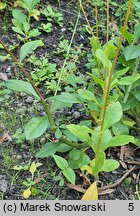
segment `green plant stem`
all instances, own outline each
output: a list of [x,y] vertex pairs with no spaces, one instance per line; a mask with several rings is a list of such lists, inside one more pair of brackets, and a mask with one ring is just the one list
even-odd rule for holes
[[48,119],[52,128],[56,127],[55,126],[52,114],[51,114],[49,106],[46,102],[39,90],[35,85],[32,79],[29,74],[25,69],[21,63],[19,61],[11,52],[0,39],[0,43],[8,54],[9,54],[14,61],[19,67],[23,73],[28,79],[30,83],[39,97],[44,108],[44,110],[48,116]]
[[[10,51],[0,39],[0,43],[8,54],[9,54],[14,61],[19,67],[23,73],[28,79],[30,83],[39,97],[41,101],[41,103],[44,108],[45,113],[48,115],[48,119],[52,129],[55,133],[56,130],[56,127],[54,122],[52,112],[51,114],[49,105],[46,102],[43,96],[40,92],[38,88],[35,85],[32,79],[29,74],[25,69],[23,66],[18,60]],[[60,142],[61,141],[66,144],[73,147],[79,147],[79,144],[72,142],[68,140],[63,136],[60,138]]]
[[63,136],[60,138],[60,141],[72,147],[76,147],[76,148],[80,147],[80,145],[76,143],[72,142],[68,140]]
[[106,43],[108,43],[109,35],[109,0],[107,0],[107,18],[106,31]]
[[124,32],[127,26],[128,19],[131,9],[132,4],[132,0],[129,0],[128,5],[126,16],[124,23],[123,30],[122,34],[120,35],[118,47],[117,49],[115,58],[113,63],[112,66],[110,73],[109,78],[107,85],[107,88],[105,84],[105,88],[106,88],[103,94],[103,104],[101,110],[101,115],[99,116],[102,116],[101,122],[101,126],[100,133],[98,140],[96,154],[97,158],[99,157],[100,153],[100,147],[102,139],[102,138],[104,127],[105,118],[107,106],[108,99],[110,91],[111,81],[112,81],[112,77],[117,61],[121,46],[124,35]]
[[79,11],[76,22],[73,32],[69,46],[67,51],[66,58],[65,59],[62,67],[61,70],[58,81],[54,95],[54,96],[57,95],[57,94],[60,84],[61,79],[66,65],[68,57],[69,57],[69,55],[72,43],[76,32],[79,20],[80,16],[80,9]]
[[98,24],[98,7],[96,2],[95,7],[95,11],[96,25],[96,36],[98,39],[98,31],[99,33]]
[[91,35],[94,36],[93,31],[88,19],[83,6],[82,3],[82,2],[83,1],[79,0],[80,7],[82,11],[88,26],[90,31]]
[[15,5],[10,2],[6,0],[5,1],[5,3],[13,7],[15,7],[13,6]]
[[[126,103],[129,97],[131,91],[133,87],[133,84],[130,84],[129,87],[128,87],[126,92],[125,95],[123,102],[124,103]],[[136,61],[136,65],[134,70],[133,71],[132,76],[135,76],[136,75],[139,64],[139,59],[140,61],[139,57]]]

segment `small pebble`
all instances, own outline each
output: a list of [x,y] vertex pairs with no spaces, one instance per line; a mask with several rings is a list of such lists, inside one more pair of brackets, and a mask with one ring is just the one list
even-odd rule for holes
[[80,35],[80,37],[83,41],[85,39],[83,35]]
[[22,159],[22,156],[21,155],[17,155],[16,157],[18,160]]
[[7,73],[7,77],[10,78],[12,77],[12,73]]
[[40,143],[43,144],[46,142],[46,138],[44,137],[43,137],[40,139]]
[[26,107],[25,106],[21,106],[23,107],[15,111],[18,113],[24,113],[26,111]]
[[73,115],[71,116],[76,119],[80,117],[80,113],[78,111],[74,111]]
[[133,174],[133,179],[137,180],[135,179],[137,179],[137,175],[135,174]]
[[18,107],[22,107],[23,104],[22,103],[18,103],[17,106]]
[[20,92],[20,96],[23,97],[27,94],[23,92]]
[[8,184],[6,180],[5,181],[5,176],[4,175],[0,175],[0,191],[5,192],[6,192],[8,188]]
[[39,105],[36,106],[36,107],[38,111],[42,111],[43,110],[43,106]]
[[62,28],[61,31],[61,32],[65,32],[66,30],[66,28]]
[[11,73],[12,67],[13,66],[8,66],[8,67],[5,72],[7,73]]
[[29,96],[28,96],[26,100],[26,104],[27,103],[31,104],[33,102],[33,98]]
[[114,174],[118,174],[118,172],[114,170],[114,171],[111,172]]
[[45,116],[46,114],[47,113],[43,112],[39,114],[42,116]]

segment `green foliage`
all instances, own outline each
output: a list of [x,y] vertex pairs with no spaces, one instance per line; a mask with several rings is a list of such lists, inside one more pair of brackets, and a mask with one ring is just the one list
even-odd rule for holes
[[51,5],[48,5],[47,8],[43,9],[41,12],[47,19],[49,22],[53,22],[56,23],[61,26],[63,25],[63,17],[61,13],[56,11],[56,10],[53,9]]
[[47,85],[47,89],[49,92],[49,89],[54,90],[51,86],[51,82],[54,81],[55,81],[56,77],[53,75],[57,72],[56,65],[57,64],[51,63],[49,62],[47,57],[45,57],[39,58],[34,55],[31,55],[28,59],[27,61],[34,67],[32,72],[31,73],[32,78],[34,81],[36,85],[37,86],[43,82],[45,82],[46,87]]
[[8,80],[4,82],[3,85],[4,86],[11,90],[16,91],[24,92],[31,95],[36,96],[34,97],[39,98],[32,86],[29,82],[27,82],[20,80]]
[[118,168],[119,166],[119,162],[115,160],[111,159],[106,159],[108,160],[105,160],[102,168],[101,171],[106,172],[110,172]]
[[91,92],[87,90],[81,89],[80,90],[79,88],[78,93],[80,96],[81,97],[88,101],[93,101],[94,102],[99,106],[100,106],[94,94]]
[[105,130],[120,120],[123,114],[122,109],[122,107],[120,103],[118,102],[114,102],[116,103],[113,103],[109,105],[108,106],[106,112],[105,120],[104,129]]
[[[47,131],[47,141],[36,154],[36,158],[46,158],[51,156],[67,180],[75,185],[76,176],[74,170],[79,169],[86,175],[90,174],[96,177],[102,172],[111,172],[119,167],[119,162],[112,159],[106,159],[106,149],[118,147],[126,145],[130,143],[140,147],[140,134],[139,130],[140,120],[140,108],[139,104],[140,98],[139,88],[140,84],[139,64],[140,50],[140,46],[138,42],[140,35],[140,26],[137,22],[131,32],[124,25],[117,34],[124,34],[125,41],[122,41],[112,34],[109,41],[105,42],[96,37],[90,33],[90,40],[91,50],[87,49],[86,52],[81,51],[83,47],[82,43],[78,48],[68,46],[70,41],[64,39],[60,41],[58,49],[52,54],[61,55],[66,58],[62,68],[57,70],[56,65],[48,60],[50,56],[38,58],[32,53],[43,44],[42,40],[27,40],[31,38],[38,36],[40,33],[38,29],[31,29],[30,17],[34,17],[37,21],[40,13],[35,8],[40,1],[38,0],[23,0],[18,2],[18,5],[26,11],[15,9],[12,12],[13,19],[12,20],[13,25],[12,29],[18,34],[19,39],[24,40],[24,44],[20,47],[20,65],[30,53],[30,57],[26,60],[34,69],[29,73],[35,84],[31,85],[30,83],[19,80],[7,80],[1,85],[11,90],[24,92],[32,95],[40,99],[46,115],[33,117],[24,127],[24,133],[27,141],[40,137]],[[46,17],[48,23],[42,23],[39,29],[49,34],[52,30],[52,24],[55,23],[62,26],[63,22],[63,16],[49,5],[40,12]],[[31,193],[31,187],[35,184],[34,179],[34,175],[37,169],[37,165],[33,161],[29,170],[33,178],[28,179],[24,184],[28,187],[23,196],[27,199]],[[82,76],[77,69],[77,63],[80,63],[80,58],[88,52],[86,67],[89,69]],[[40,87],[43,96],[38,97],[36,85]],[[96,6],[102,6],[104,2],[91,2]],[[126,11],[126,4],[123,4],[121,9],[124,14]],[[78,113],[76,118],[75,113],[71,114],[76,106],[81,108],[76,108]],[[63,177],[58,177],[56,180],[64,184]],[[121,13],[120,8],[115,12],[118,17]],[[136,134],[131,133],[131,128],[136,130]],[[134,6],[139,7],[135,1]],[[46,100],[42,97],[47,95]],[[66,157],[67,161],[63,156],[63,152]],[[67,117],[66,109],[69,112]],[[114,7],[118,4],[114,2]],[[44,83],[45,88],[41,88]],[[59,85],[62,80],[62,86]],[[58,152],[61,156],[56,155]],[[118,52],[120,55],[118,59]],[[80,118],[83,116],[84,120]]]
[[30,24],[28,18],[22,11],[18,9],[14,9],[12,12],[13,17],[12,22],[14,26],[12,27],[13,31],[17,33],[20,40],[25,40],[25,41],[30,38],[38,36],[41,34],[38,29],[31,29]]
[[[112,135],[109,129],[108,129],[104,131],[102,135],[101,145],[100,147],[101,151],[103,151],[109,147],[108,144],[112,138]],[[96,127],[98,128],[95,128],[92,134],[92,147],[94,151],[95,153],[97,149],[98,138],[100,133],[100,127]]]
[[29,42],[25,43],[22,47],[21,45],[20,54],[20,62],[22,62],[27,55],[31,53],[35,50],[40,46],[43,46],[44,45],[42,41],[40,40],[37,40]]
[[48,33],[52,32],[52,24],[48,22],[47,24],[42,23],[40,29],[45,32]]
[[77,104],[82,102],[82,99],[78,97],[78,94],[72,94],[64,92],[60,95],[54,96],[49,99],[53,101],[54,101],[52,108],[53,111],[64,107],[70,107],[74,104]]
[[63,158],[59,156],[55,155],[53,155],[53,157],[57,165],[62,171],[64,176],[73,184],[75,184],[75,176],[76,178],[74,171],[68,166],[68,162]]
[[127,46],[124,50],[124,54],[125,58],[127,61],[133,59],[134,59],[140,56],[140,45],[134,46],[136,45],[129,45],[131,46]]
[[6,8],[7,4],[4,2],[0,2],[0,10],[2,10]]
[[90,138],[89,133],[92,133],[92,130],[89,128],[85,126],[82,126],[71,124],[67,126],[68,130],[73,134],[78,137],[81,141],[84,141],[88,143],[90,142]]
[[36,138],[41,136],[46,130],[46,129],[50,127],[49,120],[48,122],[48,117],[46,116],[42,117],[34,117],[25,125],[24,132],[27,140],[35,139]]
[[34,8],[40,1],[41,0],[29,0],[31,1],[27,0],[21,0],[20,3],[21,1],[21,5],[25,10],[26,8],[28,12],[31,12]]
[[118,83],[121,85],[131,85],[135,83],[139,78],[140,80],[140,75],[139,74],[135,74],[137,75],[128,76],[121,79],[120,79]]
[[80,168],[81,170],[81,168],[89,163],[90,159],[86,153],[82,150],[79,150],[75,148],[73,148],[69,153],[69,157],[68,161],[69,165],[72,169],[75,169]]
[[50,143],[46,143],[42,148],[43,149],[39,149],[41,150],[37,152],[36,157],[39,158],[45,158],[50,156],[56,153],[59,149],[61,143],[56,143],[48,142]]
[[119,135],[114,137],[113,137],[109,143],[108,144],[109,147],[121,146],[130,143],[128,142],[135,143],[135,140],[133,136],[127,135]]

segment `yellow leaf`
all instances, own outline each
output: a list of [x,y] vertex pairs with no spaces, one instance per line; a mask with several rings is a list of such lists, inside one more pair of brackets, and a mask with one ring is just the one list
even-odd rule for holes
[[31,194],[31,191],[29,187],[28,189],[23,192],[23,197],[26,199],[28,199]]
[[42,163],[37,162],[36,164],[36,168],[40,167],[41,165],[42,167]]
[[0,10],[2,10],[6,7],[6,3],[4,3],[0,2]]
[[90,174],[94,174],[92,172],[92,168],[90,166],[86,165],[84,165],[81,169],[82,171],[85,170]]
[[30,167],[30,168],[29,172],[30,171],[32,175],[33,176],[36,170],[36,165],[33,161]]
[[23,1],[19,0],[18,1],[14,1],[14,7],[18,7],[17,6],[25,8],[24,7],[25,3]]
[[98,192],[96,180],[94,183],[90,185],[88,189],[86,191],[81,200],[98,200]]
[[99,113],[95,110],[90,110],[90,114],[96,122],[97,124]]
[[33,10],[32,11],[31,16],[35,18],[33,19],[39,20],[40,12],[41,11],[35,9]]

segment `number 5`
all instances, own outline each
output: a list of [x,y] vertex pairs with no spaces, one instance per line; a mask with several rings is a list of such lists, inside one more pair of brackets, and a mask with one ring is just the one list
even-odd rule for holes
[[129,211],[133,211],[134,209],[134,203],[129,203],[128,209]]

